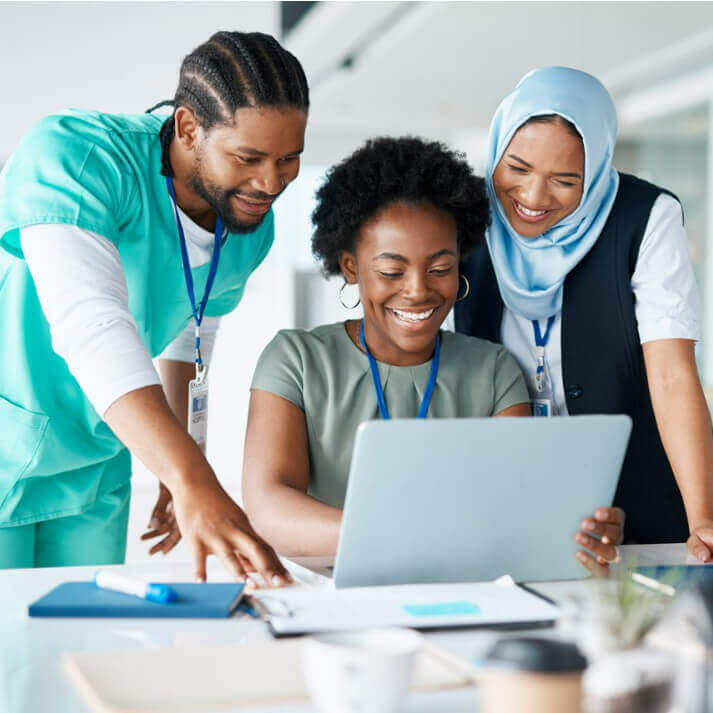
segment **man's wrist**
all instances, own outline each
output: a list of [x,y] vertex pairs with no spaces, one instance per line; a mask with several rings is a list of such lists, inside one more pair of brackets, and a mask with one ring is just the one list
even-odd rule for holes
[[165,484],[174,495],[178,493],[193,489],[207,486],[210,487],[218,485],[218,480],[213,470],[204,459],[201,459],[193,464],[173,469],[165,480]]

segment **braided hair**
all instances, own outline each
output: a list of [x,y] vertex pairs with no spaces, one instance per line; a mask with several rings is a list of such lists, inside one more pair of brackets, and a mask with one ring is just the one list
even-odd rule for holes
[[[147,111],[151,112],[164,105],[187,106],[193,111],[202,127],[206,129],[220,123],[232,124],[236,110],[245,107],[290,107],[307,111],[309,106],[309,93],[306,77],[299,61],[270,35],[256,32],[248,33],[220,31],[184,58],[181,66],[178,86],[173,100],[161,102]],[[175,130],[175,120],[172,115],[164,124],[161,130],[162,160],[162,174],[173,175],[169,158],[169,149]]]

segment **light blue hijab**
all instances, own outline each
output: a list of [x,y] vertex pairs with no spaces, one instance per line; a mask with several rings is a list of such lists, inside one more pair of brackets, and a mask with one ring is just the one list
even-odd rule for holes
[[[507,307],[529,319],[544,319],[561,311],[564,278],[589,251],[602,231],[616,196],[619,178],[611,163],[617,132],[616,111],[611,97],[599,80],[589,74],[567,67],[550,67],[530,71],[501,103],[490,125],[486,163],[486,183],[492,211],[492,222],[485,235],[501,294]],[[512,228],[495,193],[492,179],[494,171],[516,131],[532,116],[558,114],[574,124],[583,138],[585,160],[583,194],[576,210],[537,238],[523,238]]]

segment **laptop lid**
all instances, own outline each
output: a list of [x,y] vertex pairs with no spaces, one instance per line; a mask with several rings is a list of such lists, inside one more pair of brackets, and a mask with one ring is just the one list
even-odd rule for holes
[[578,547],[573,538],[583,517],[592,515],[596,508],[612,504],[631,429],[631,419],[625,415],[554,418],[406,419],[364,422],[359,428],[355,441],[334,576],[336,587],[418,583],[487,581],[509,573],[518,582],[581,578],[587,573],[574,557]]

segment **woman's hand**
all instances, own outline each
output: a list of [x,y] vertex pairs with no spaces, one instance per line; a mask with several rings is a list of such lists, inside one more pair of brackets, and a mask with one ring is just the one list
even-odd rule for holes
[[150,556],[160,552],[165,555],[174,548],[181,538],[181,533],[176,522],[171,493],[161,482],[159,488],[159,495],[146,530],[141,536],[141,540],[148,540],[163,535],[167,536],[153,545],[149,551]]
[[713,477],[713,439],[711,435],[711,418],[698,374],[695,357],[695,341],[682,339],[663,339],[642,344],[652,403],[660,436],[684,502],[690,533],[687,543],[688,552],[700,561],[713,562]]
[[618,561],[619,557],[618,547],[623,541],[625,514],[622,509],[614,507],[598,508],[593,517],[583,519],[581,523],[581,530],[575,534],[575,541],[585,549],[577,551],[576,556],[580,563],[597,576],[608,576],[610,564]]
[[712,552],[713,550],[713,521],[704,521],[693,528],[687,542],[687,548],[689,553],[701,561],[707,563],[713,560]]

